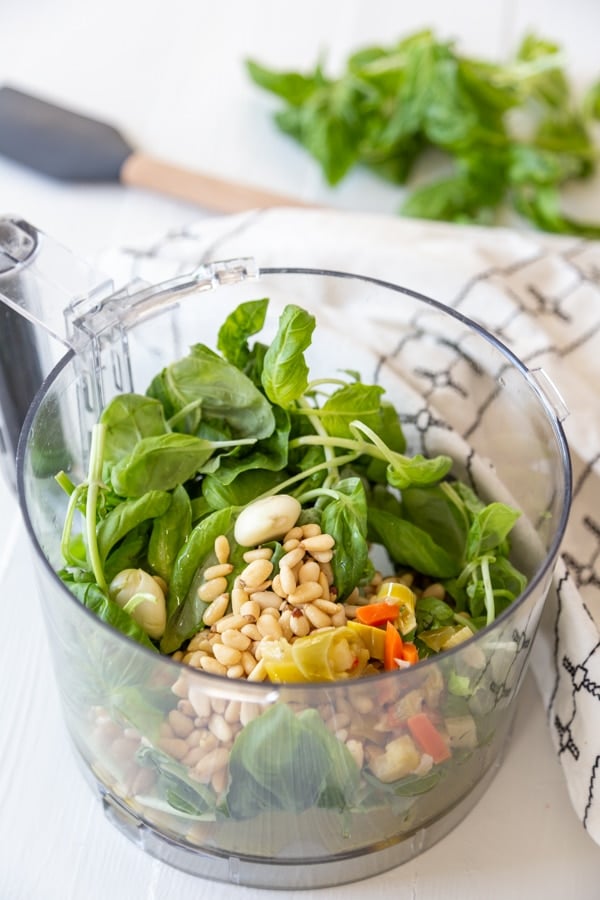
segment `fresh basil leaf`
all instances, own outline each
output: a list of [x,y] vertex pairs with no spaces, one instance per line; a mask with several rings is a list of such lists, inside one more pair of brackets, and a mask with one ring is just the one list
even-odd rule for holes
[[222,422],[221,432],[237,438],[251,437],[257,439],[266,437],[273,432],[274,420],[270,405],[264,396],[243,372],[203,344],[197,344],[192,347],[189,355],[165,368],[152,382],[147,392],[151,396],[156,397],[163,403],[169,422],[174,430],[193,434],[197,433],[203,418],[213,423]]
[[[308,385],[308,368],[303,353],[310,345],[316,322],[314,317],[306,311],[295,305],[287,305],[280,318],[278,331],[265,355],[262,382],[265,392],[272,403],[285,408],[301,397]],[[267,435],[254,435],[261,438]]]
[[376,541],[383,545],[394,562],[435,578],[450,578],[458,574],[461,569],[461,560],[452,557],[446,550],[435,543],[429,534],[406,520],[397,517],[382,509],[368,507],[369,532]]
[[107,405],[101,413],[100,422],[105,425],[104,461],[110,464],[118,461],[129,454],[137,442],[143,438],[165,434],[167,430],[162,404],[158,400],[141,395],[129,393],[117,395]]
[[315,70],[314,74],[306,75],[294,72],[277,72],[266,67],[253,60],[248,59],[245,64],[248,73],[253,81],[258,85],[275,94],[294,106],[299,106],[306,102],[325,82],[323,75],[319,67]]
[[231,480],[221,481],[220,472],[216,475],[206,475],[202,482],[203,495],[208,507],[212,510],[235,506],[243,507],[264,493],[275,487],[281,480],[281,474],[264,469],[257,469],[252,468],[241,472]]
[[114,490],[120,495],[126,497],[140,497],[149,490],[169,491],[192,478],[212,455],[215,450],[211,442],[190,435],[173,432],[168,434],[141,439],[128,456],[121,459],[111,470],[111,480]]
[[387,480],[391,486],[402,490],[411,486],[420,486],[432,484],[444,478],[452,466],[452,461],[450,457],[440,455],[436,457],[428,458],[420,454],[410,457],[394,454],[394,461],[389,463],[387,469]]
[[176,558],[167,599],[167,624],[160,646],[163,653],[169,654],[178,649],[182,643],[202,628],[202,616],[208,604],[200,599],[195,589],[197,576],[206,568],[209,559],[214,559],[214,541],[221,534],[228,535],[233,527],[234,513],[232,507],[216,511],[202,519],[194,528]]
[[454,611],[451,606],[442,600],[432,596],[418,597],[415,604],[415,615],[417,623],[417,632],[425,631],[437,627],[441,627],[454,624]]
[[478,512],[470,526],[467,538],[466,557],[470,560],[494,550],[504,542],[520,515],[518,511],[498,502],[493,502]]
[[155,519],[153,523],[147,550],[148,563],[152,571],[160,576],[169,584],[175,560],[178,553],[188,536],[192,526],[192,508],[188,494],[183,485],[177,485],[172,492],[170,504],[164,513]]
[[404,518],[428,533],[439,546],[443,546],[450,554],[458,559],[464,558],[467,538],[470,522],[468,514],[459,497],[445,482],[436,485],[420,487],[408,487],[402,491],[402,508]]
[[202,467],[204,472],[213,473],[220,483],[227,485],[238,478],[244,472],[264,469],[275,472],[280,472],[286,467],[288,460],[288,450],[290,431],[290,418],[287,411],[275,405],[272,409],[275,425],[272,435],[257,441],[251,447],[245,446],[236,448],[228,454],[222,454],[214,458],[214,465]]
[[250,350],[248,344],[248,338],[256,334],[263,328],[268,305],[268,297],[257,300],[249,301],[239,304],[227,317],[219,330],[217,343],[217,347],[228,362],[242,370],[248,362],[250,355]]
[[339,498],[330,501],[322,510],[321,526],[324,532],[334,537],[338,551],[334,553],[331,565],[339,599],[344,600],[361,581],[367,563],[369,549],[366,538],[367,534],[367,508],[366,497],[362,481],[357,477],[336,482],[334,489]]
[[97,536],[98,548],[102,561],[106,560],[112,548],[142,522],[162,515],[167,509],[171,501],[170,495],[166,492],[155,490],[151,490],[134,499],[125,500],[108,513],[97,525]]

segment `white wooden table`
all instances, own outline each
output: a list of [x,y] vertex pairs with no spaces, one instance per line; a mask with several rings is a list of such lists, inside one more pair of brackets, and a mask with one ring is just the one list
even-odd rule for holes
[[[0,4],[0,83],[12,83],[117,124],[143,149],[184,165],[345,209],[394,212],[401,195],[363,172],[354,174],[336,191],[328,190],[306,154],[275,132],[268,115],[275,104],[250,84],[241,62],[248,55],[276,68],[308,68],[325,47],[332,67],[360,44],[387,42],[427,24],[443,37],[457,37],[463,49],[484,56],[504,58],[528,28],[564,44],[571,74],[583,85],[600,74],[597,51],[600,22],[599,0],[488,0],[484,5],[471,0],[424,0],[414,5],[382,0],[307,0],[294,6],[271,0],[222,0],[217,4],[202,0],[105,0],[100,4],[62,0],[29,0]],[[0,900],[192,900],[247,900],[284,894],[218,884],[185,875],[145,856],[110,826],[75,766],[60,714],[29,549],[15,500],[4,483],[0,483],[0,607],[4,628],[0,651]],[[492,900],[561,900],[570,894],[584,900],[600,897],[600,849],[588,838],[572,811],[533,682],[527,679],[521,698],[514,741],[501,770],[480,804],[452,834],[416,860],[367,882],[326,889],[331,900],[354,900],[369,892],[385,898]],[[0,212],[19,214],[90,260],[109,247],[152,239],[207,214],[189,205],[122,188],[60,185],[0,159]],[[580,215],[600,215],[600,183],[572,192],[570,201]]]

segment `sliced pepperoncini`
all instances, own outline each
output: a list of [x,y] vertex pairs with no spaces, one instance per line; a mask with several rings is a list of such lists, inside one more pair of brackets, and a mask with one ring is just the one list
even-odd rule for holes
[[389,603],[393,603],[398,606],[398,614],[397,623],[399,631],[402,635],[406,635],[413,631],[416,627],[415,607],[416,603],[416,596],[412,590],[406,585],[398,582],[385,582],[381,584],[377,593],[377,600],[382,600]]
[[269,679],[274,683],[331,681],[357,677],[363,674],[369,660],[369,651],[358,635],[347,626],[339,628],[329,628],[295,639],[292,644],[284,638],[262,641],[261,652]]

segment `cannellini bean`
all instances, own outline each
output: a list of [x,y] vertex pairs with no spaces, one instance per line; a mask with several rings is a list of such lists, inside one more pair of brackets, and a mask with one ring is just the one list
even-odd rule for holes
[[281,538],[294,526],[301,513],[301,505],[296,499],[288,495],[282,494],[261,499],[254,502],[245,507],[237,518],[234,529],[234,536],[237,543],[244,547],[253,547],[271,540]]

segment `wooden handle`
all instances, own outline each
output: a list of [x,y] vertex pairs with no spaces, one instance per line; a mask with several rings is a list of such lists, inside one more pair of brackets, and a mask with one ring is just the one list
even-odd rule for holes
[[276,206],[309,207],[309,205],[299,200],[194,172],[185,170],[153,158],[135,150],[126,160],[121,169],[120,178],[122,183],[133,187],[149,189],[200,205],[206,209],[226,213],[242,212],[250,209]]

